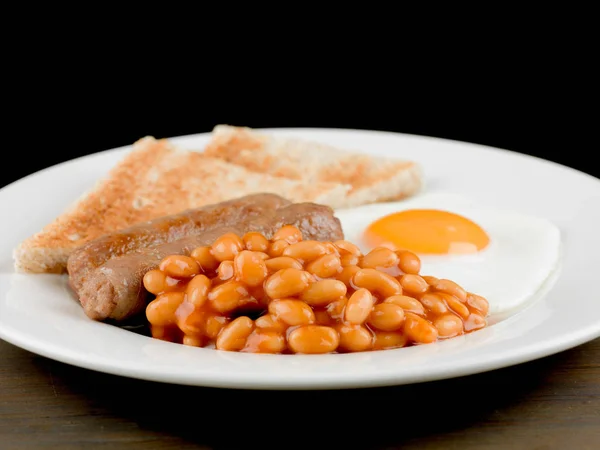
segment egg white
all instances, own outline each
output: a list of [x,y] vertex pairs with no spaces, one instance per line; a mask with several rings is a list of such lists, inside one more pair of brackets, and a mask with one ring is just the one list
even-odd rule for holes
[[438,209],[459,214],[473,221],[486,231],[490,238],[490,245],[476,254],[460,255],[430,255],[418,254],[422,262],[421,274],[453,280],[468,291],[484,296],[490,302],[490,315],[511,312],[522,306],[538,292],[559,266],[561,242],[560,230],[548,220],[512,211],[494,209],[476,204],[461,196],[450,194],[433,193],[419,195],[402,201],[367,205],[355,208],[336,211],[336,216],[340,219],[346,239],[358,245],[366,254],[370,249],[361,238],[368,224],[386,215],[407,209],[422,208]]

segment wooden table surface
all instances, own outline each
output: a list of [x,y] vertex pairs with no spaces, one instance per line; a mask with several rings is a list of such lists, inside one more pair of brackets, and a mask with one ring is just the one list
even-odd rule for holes
[[191,387],[148,382],[99,373],[53,361],[0,341],[0,449],[88,449],[92,448],[172,449],[319,448],[340,449],[480,449],[600,449],[600,338],[573,349],[535,361],[486,373],[442,381],[396,387],[330,391],[246,391]]

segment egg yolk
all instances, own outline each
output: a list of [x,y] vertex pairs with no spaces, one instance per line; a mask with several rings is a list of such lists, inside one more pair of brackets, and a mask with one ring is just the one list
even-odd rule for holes
[[412,209],[391,214],[383,217],[370,224],[366,229],[363,236],[365,243],[371,247],[384,246],[400,249],[409,250],[415,253],[428,254],[438,254],[475,253],[485,248],[490,242],[489,236],[480,226],[465,217],[446,211],[431,209]]

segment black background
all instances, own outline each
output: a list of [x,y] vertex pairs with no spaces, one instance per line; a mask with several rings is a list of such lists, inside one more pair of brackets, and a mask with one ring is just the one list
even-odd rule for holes
[[493,29],[486,40],[481,29],[469,30],[458,43],[449,39],[455,32],[437,37],[432,43],[418,47],[425,32],[407,41],[390,28],[373,35],[365,31],[335,35],[310,46],[308,32],[301,35],[285,28],[267,30],[266,36],[238,34],[211,31],[165,45],[165,34],[148,32],[122,41],[106,28],[77,45],[82,30],[66,31],[57,26],[38,34],[32,45],[19,52],[8,73],[15,76],[5,87],[5,135],[18,138],[14,148],[6,146],[2,154],[11,156],[11,164],[0,164],[0,186],[48,166],[80,156],[132,143],[142,136],[168,137],[209,131],[218,123],[256,127],[327,127],[377,129],[467,141],[520,152],[554,161],[600,177],[600,164],[595,163],[598,145],[595,135],[597,91],[590,29],[583,26],[574,31],[554,27],[556,22],[547,22],[548,29],[528,30],[528,37],[517,36],[514,28]]
[[153,93],[122,91],[81,93],[65,91],[35,106],[26,123],[32,127],[25,136],[28,143],[12,156],[14,163],[1,166],[0,181],[3,185],[43,168],[76,157],[133,143],[138,138],[149,134],[159,138],[210,131],[214,125],[221,123],[254,127],[331,127],[373,129],[432,136],[477,143],[515,151],[551,160],[600,177],[600,166],[594,162],[598,143],[588,136],[590,132],[581,113],[573,110],[571,105],[538,95],[525,95],[521,92],[476,91],[446,92],[432,92],[422,95],[409,95],[388,86],[367,94],[364,88],[328,94],[321,89],[310,92],[272,88],[258,92],[218,94],[227,85],[212,82],[207,86],[199,86],[189,91],[153,97]]

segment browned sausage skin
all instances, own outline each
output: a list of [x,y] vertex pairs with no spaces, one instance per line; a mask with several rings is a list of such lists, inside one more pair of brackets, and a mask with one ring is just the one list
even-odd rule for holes
[[201,233],[196,233],[175,241],[143,248],[139,248],[121,256],[113,257],[95,269],[89,271],[80,288],[75,290],[86,313],[90,318],[97,320],[111,319],[119,321],[132,317],[144,309],[148,296],[142,285],[143,276],[147,271],[157,268],[161,259],[168,255],[175,254],[189,255],[196,247],[210,245],[217,238],[227,232],[233,232],[241,236],[250,231],[256,231],[269,238],[282,226],[292,224],[302,231],[304,239],[334,241],[344,238],[340,222],[334,215],[332,209],[326,206],[308,203],[290,205],[264,212],[260,215],[248,215],[234,225],[214,228]]
[[290,204],[289,200],[274,194],[265,193],[249,195],[217,204],[208,205],[200,208],[187,210],[175,215],[162,217],[135,225],[124,230],[108,234],[93,240],[76,249],[70,256],[67,263],[70,285],[76,292],[80,289],[89,273],[112,258],[123,255],[138,249],[170,242],[201,233],[212,228],[220,227],[238,223],[249,218],[259,216],[266,211],[271,211]]

